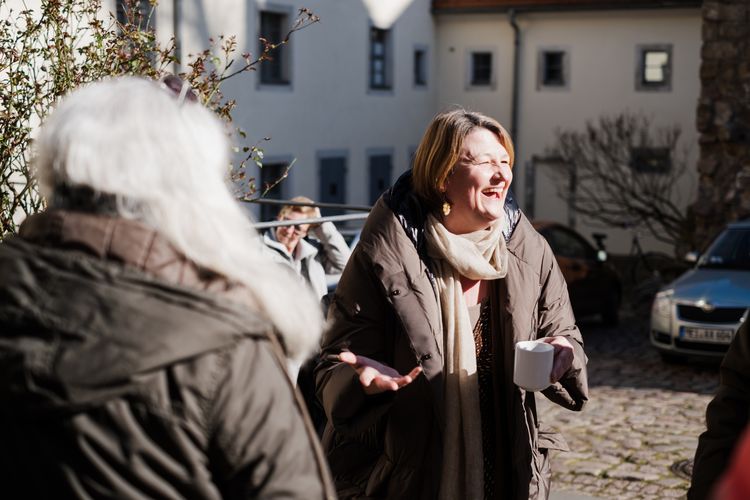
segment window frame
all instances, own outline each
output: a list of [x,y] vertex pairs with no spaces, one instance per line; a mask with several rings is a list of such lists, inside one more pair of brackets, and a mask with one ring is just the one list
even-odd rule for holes
[[[466,90],[484,91],[489,90],[493,90],[496,88],[497,62],[498,58],[496,48],[487,46],[477,46],[467,48],[465,52],[466,62],[465,66],[466,68],[466,84],[465,86]],[[489,81],[486,83],[476,83],[474,78],[475,72],[474,56],[479,54],[489,54],[490,58],[490,70]]]
[[[293,57],[291,44],[286,44],[280,46],[271,52],[271,57],[280,60],[280,67],[281,77],[277,80],[264,81],[264,67],[273,61],[264,61],[259,64],[257,72],[257,88],[260,90],[293,90]],[[294,13],[292,8],[287,6],[272,4],[267,4],[257,7],[257,15],[256,48],[258,57],[262,52],[262,45],[259,39],[263,34],[263,14],[282,16],[279,28],[279,39],[277,40],[266,38],[272,43],[281,41],[291,26],[291,21]]]
[[[351,168],[350,155],[348,149],[333,149],[329,150],[321,150],[317,151],[315,156],[317,177],[317,201],[322,202],[326,202],[326,197],[323,193],[323,164],[324,160],[333,159],[343,159],[344,163],[343,196],[343,203],[345,204],[349,201],[350,191],[349,187],[350,181],[350,172]],[[322,216],[335,215],[339,215],[345,212],[337,209],[321,209]]]
[[[537,48],[537,67],[536,84],[538,91],[566,91],[570,90],[571,75],[570,68],[570,62],[571,58],[570,49],[564,46],[543,46]],[[545,81],[545,76],[547,68],[547,54],[561,54],[561,69],[562,83],[549,83]]]
[[[630,148],[630,167],[634,173],[641,175],[667,175],[671,173],[673,168],[673,162],[670,148],[666,147],[642,146]],[[645,162],[649,161],[648,155],[655,160],[665,162],[665,166],[661,166],[656,168],[650,167]]]
[[[282,171],[293,162],[293,157],[290,155],[275,155],[273,156],[266,156],[263,160],[264,168],[257,167],[258,172],[256,185],[259,193],[262,193],[264,180],[263,173],[266,166],[282,166]],[[281,207],[274,205],[261,205],[258,215],[260,222],[274,220]],[[288,188],[291,178],[293,169],[289,169],[287,178],[283,179],[276,187],[278,188],[277,198],[271,192],[267,199],[278,199],[283,200],[288,196]],[[266,215],[270,212],[272,215]]]
[[372,173],[372,158],[377,157],[388,157],[390,161],[389,184],[381,193],[393,185],[394,179],[395,153],[394,148],[367,148],[365,154],[366,158],[367,186],[367,191],[368,203],[374,204],[377,199],[371,201]]
[[[409,169],[413,168],[414,164],[414,159],[416,155],[416,152],[418,148],[418,145],[411,145],[407,146],[407,151],[408,169]],[[394,176],[398,178],[398,175]]]
[[[672,88],[673,74],[673,45],[670,43],[659,43],[657,44],[640,44],[636,46],[635,63],[635,90],[639,92],[671,92]],[[667,55],[667,64],[663,67],[665,75],[663,82],[652,83],[645,81],[646,73],[646,55],[650,52],[665,52]]]
[[[367,45],[367,88],[369,93],[382,93],[389,94],[393,92],[395,79],[394,77],[393,50],[393,27],[386,29],[379,28],[371,24],[367,32],[368,36]],[[382,61],[383,85],[374,85],[375,65],[376,60]],[[373,36],[376,32],[383,33],[384,37],[382,42],[383,48],[382,54],[375,54]]]
[[[429,50],[427,45],[417,44],[413,46],[412,57],[412,84],[414,88],[422,90],[428,88],[430,78],[429,77]],[[421,62],[422,60],[421,69],[418,68],[417,59],[417,52],[422,54]],[[418,80],[421,74],[422,81]]]

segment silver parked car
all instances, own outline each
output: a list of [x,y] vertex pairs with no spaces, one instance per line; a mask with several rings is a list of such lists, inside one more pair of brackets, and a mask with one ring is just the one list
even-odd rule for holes
[[696,266],[657,293],[651,309],[651,342],[667,361],[687,355],[723,356],[740,325],[747,318],[750,305],[750,220],[730,224],[719,235],[703,255],[688,254],[688,258],[697,262]]

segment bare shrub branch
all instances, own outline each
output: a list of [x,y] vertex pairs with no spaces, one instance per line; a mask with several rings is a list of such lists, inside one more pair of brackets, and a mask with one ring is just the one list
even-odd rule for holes
[[[43,208],[44,204],[31,171],[33,132],[49,113],[58,99],[78,86],[110,76],[135,75],[158,79],[165,75],[176,60],[174,38],[162,47],[148,26],[156,5],[156,0],[150,0],[148,12],[141,11],[139,0],[125,0],[124,20],[119,22],[113,14],[103,14],[101,0],[48,0],[37,9],[14,9],[0,0],[0,238],[16,232],[18,220]],[[230,125],[237,155],[234,165],[228,165],[228,176],[236,182],[245,178],[247,162],[262,167],[263,152],[261,142],[249,143],[246,133],[232,125],[232,112],[236,103],[223,97],[222,82],[254,69],[257,65],[271,58],[274,50],[288,43],[292,34],[320,21],[310,10],[303,8],[283,40],[271,42],[262,40],[262,52],[254,59],[250,53],[239,54],[235,36],[222,36],[210,40],[209,47],[200,53],[188,56],[187,71],[178,75],[191,84],[203,103]],[[238,197],[247,198],[256,192],[254,183],[245,183]]]
[[[602,116],[596,121],[589,121],[583,130],[557,130],[554,144],[546,152],[553,159],[553,174],[558,181],[558,196],[567,202],[577,213],[610,226],[623,227],[641,226],[658,240],[676,246],[688,239],[689,231],[685,205],[680,198],[678,186],[688,167],[687,150],[679,150],[680,128],[676,125],[669,127],[655,127],[647,117],[627,112],[614,116]],[[569,179],[575,179],[575,191],[568,188]]]

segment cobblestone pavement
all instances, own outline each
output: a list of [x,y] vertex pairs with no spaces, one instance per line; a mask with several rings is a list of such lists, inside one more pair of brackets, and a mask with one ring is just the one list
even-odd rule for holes
[[622,317],[619,327],[605,328],[592,321],[579,323],[586,345],[590,390],[590,401],[581,413],[571,412],[550,403],[542,396],[537,398],[541,417],[544,422],[560,430],[568,442],[571,452],[552,452],[552,490],[558,492],[577,492],[603,499],[651,499],[684,498],[689,484],[685,470],[690,470],[699,434],[704,430],[705,408],[718,387],[718,365],[693,362],[666,365],[649,343],[647,335],[647,315],[630,313]]

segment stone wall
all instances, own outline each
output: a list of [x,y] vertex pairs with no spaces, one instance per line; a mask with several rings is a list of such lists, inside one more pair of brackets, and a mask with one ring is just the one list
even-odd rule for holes
[[699,182],[697,200],[692,209],[695,219],[695,243],[699,246],[703,245],[728,222],[750,217],[750,0],[705,0],[703,6],[703,34],[702,63],[700,73],[702,87],[697,112],[697,126],[700,136]]

